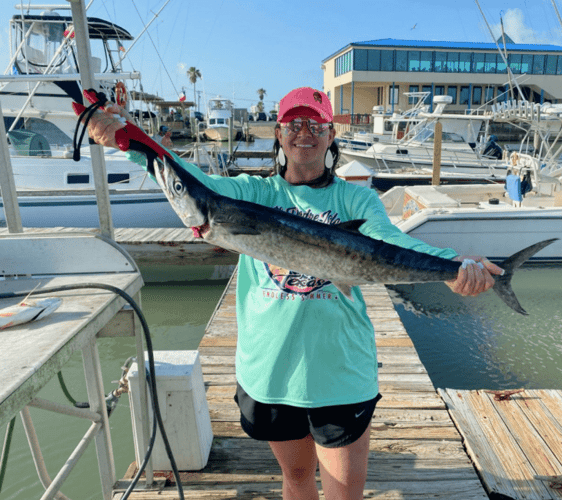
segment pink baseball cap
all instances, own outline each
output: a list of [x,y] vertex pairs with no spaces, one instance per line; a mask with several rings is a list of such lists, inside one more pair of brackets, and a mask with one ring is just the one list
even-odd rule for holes
[[333,113],[330,101],[326,94],[322,92],[309,87],[302,87],[291,91],[280,101],[277,121],[280,123],[287,123],[299,116],[304,116],[315,119],[320,123],[329,123],[333,121]]

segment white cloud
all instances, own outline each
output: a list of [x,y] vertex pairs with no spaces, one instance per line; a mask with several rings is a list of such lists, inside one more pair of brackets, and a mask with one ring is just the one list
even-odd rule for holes
[[[526,44],[561,44],[561,33],[559,28],[555,33],[537,31],[526,25],[523,12],[519,9],[508,9],[503,17],[503,25],[504,31],[515,43]],[[501,27],[501,23],[490,26],[496,40],[502,35]]]

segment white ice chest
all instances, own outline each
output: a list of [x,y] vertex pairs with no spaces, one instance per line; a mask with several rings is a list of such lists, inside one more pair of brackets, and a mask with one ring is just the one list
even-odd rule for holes
[[[178,469],[179,470],[202,470],[208,462],[213,437],[210,417],[206,398],[201,365],[198,350],[188,351],[155,351],[154,354],[158,399],[164,425]],[[144,458],[144,448],[142,444],[142,426],[140,416],[140,405],[138,366],[136,362],[131,365],[128,375],[135,451],[137,464],[141,464]],[[159,430],[152,455],[154,470],[172,470]],[[149,410],[150,430],[152,430],[153,413],[149,395]],[[148,359],[146,365],[148,369]]]

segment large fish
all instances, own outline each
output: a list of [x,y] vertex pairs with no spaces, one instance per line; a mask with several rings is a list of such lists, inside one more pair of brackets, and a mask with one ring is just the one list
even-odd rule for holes
[[[363,235],[357,230],[366,220],[355,220],[336,225],[328,225],[284,212],[280,210],[223,196],[211,190],[175,162],[164,157],[164,160],[156,159],[149,170],[154,176],[178,215],[187,227],[192,227],[198,236],[211,244],[246,255],[278,267],[295,271],[318,278],[329,280],[347,297],[351,297],[351,287],[367,283],[391,284],[446,281],[456,279],[461,263],[393,245]],[[494,290],[505,303],[520,314],[528,314],[521,306],[512,289],[510,283],[514,271],[533,255],[556,240],[556,238],[537,243],[511,256],[499,265],[505,270],[505,274],[495,278]]]

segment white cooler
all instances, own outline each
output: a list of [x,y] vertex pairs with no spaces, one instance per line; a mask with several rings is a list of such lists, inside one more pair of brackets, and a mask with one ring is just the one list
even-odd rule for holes
[[[199,470],[205,467],[209,456],[213,437],[198,350],[190,351],[155,351],[154,353],[158,399],[164,425],[177,466],[179,470]],[[142,428],[140,416],[140,404],[138,366],[135,361],[129,370],[128,377],[130,390],[129,394],[134,438],[136,461],[140,465],[144,459],[144,449],[142,445]],[[161,435],[158,429],[152,457],[154,470],[171,470],[171,465],[166,452]],[[150,428],[151,433],[153,414],[150,393],[148,393]],[[145,363],[148,369],[148,357]]]

